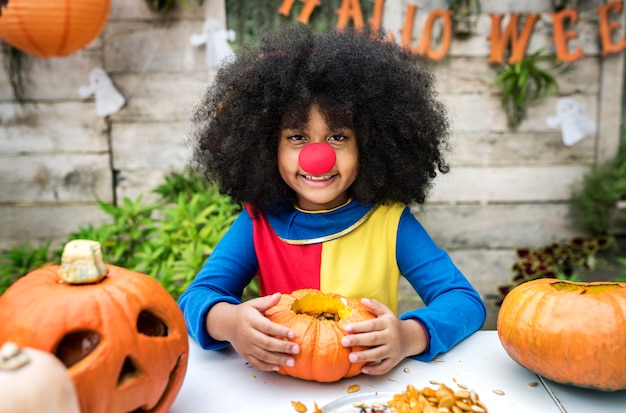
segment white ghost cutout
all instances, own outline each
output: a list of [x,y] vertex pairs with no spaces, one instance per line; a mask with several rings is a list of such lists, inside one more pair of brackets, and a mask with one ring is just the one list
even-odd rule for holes
[[192,34],[190,38],[190,43],[197,47],[206,44],[206,63],[208,67],[216,67],[225,60],[229,59],[235,54],[227,41],[235,41],[236,35],[235,30],[226,30],[221,28],[221,23],[217,20],[212,18],[208,18],[203,25],[202,34]]
[[564,97],[559,99],[556,105],[556,116],[551,116],[546,119],[546,124],[551,128],[557,128],[560,124],[562,131],[562,141],[564,145],[570,147],[577,143],[586,137],[595,133],[597,129],[596,123],[591,119],[586,116],[585,108],[577,103],[572,98]]
[[118,111],[125,105],[125,99],[115,87],[112,81],[104,69],[100,68],[95,68],[89,73],[90,84],[87,86],[81,86],[78,91],[81,98],[85,99],[95,94],[96,112],[99,116],[105,117]]

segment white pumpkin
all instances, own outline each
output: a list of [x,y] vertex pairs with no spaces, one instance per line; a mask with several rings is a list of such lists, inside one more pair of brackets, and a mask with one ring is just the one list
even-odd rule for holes
[[12,342],[6,342],[0,349],[0,388],[2,392],[0,399],[0,413],[80,413],[78,398],[74,385],[63,363],[50,353],[26,347],[22,348]]

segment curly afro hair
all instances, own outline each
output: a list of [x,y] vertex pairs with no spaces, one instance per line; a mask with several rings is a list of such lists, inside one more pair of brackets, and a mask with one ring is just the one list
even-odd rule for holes
[[313,103],[319,105],[327,122],[335,126],[352,128],[356,134],[359,153],[359,175],[350,189],[350,196],[361,203],[397,201],[407,204],[424,202],[437,172],[445,173],[449,170],[444,158],[449,135],[449,122],[445,108],[436,98],[434,75],[425,67],[423,57],[385,38],[384,34],[348,28],[326,33],[314,33],[306,24],[285,26],[265,35],[256,47],[249,45],[238,51],[236,58],[223,64],[218,70],[214,81],[193,113],[193,164],[220,185],[220,190],[238,202],[247,202],[257,208],[269,208],[295,199],[295,194],[280,177],[277,161],[278,140],[282,128],[300,126],[307,122],[308,110]]

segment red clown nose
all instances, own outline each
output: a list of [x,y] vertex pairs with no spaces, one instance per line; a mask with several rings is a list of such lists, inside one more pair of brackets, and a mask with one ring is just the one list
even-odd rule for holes
[[299,164],[304,171],[316,175],[328,172],[334,165],[336,161],[336,156],[332,147],[325,143],[320,142],[316,143],[312,143],[305,146],[301,151],[299,155]]

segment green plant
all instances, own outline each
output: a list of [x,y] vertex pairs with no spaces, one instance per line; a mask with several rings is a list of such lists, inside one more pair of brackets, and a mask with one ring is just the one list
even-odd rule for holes
[[539,67],[538,62],[554,58],[547,56],[541,56],[542,48],[529,56],[519,60],[512,64],[505,63],[499,71],[493,83],[501,89],[501,103],[506,112],[509,127],[516,128],[526,118],[528,106],[539,98],[558,93],[558,83],[556,79],[549,71]]
[[600,165],[593,166],[583,178],[573,186],[570,207],[570,211],[574,224],[583,230],[599,235],[611,233],[612,223],[626,222],[626,213],[619,211],[616,207],[617,202],[626,198],[626,156],[620,153],[613,161]]
[[9,250],[0,254],[0,295],[19,278],[32,271],[47,264],[52,264],[54,259],[50,248],[51,242],[49,241],[40,246],[32,246],[27,242],[13,247]]
[[[165,182],[153,190],[160,198],[148,203],[140,196],[134,200],[126,198],[118,205],[100,202],[99,207],[110,216],[112,220],[99,226],[82,227],[69,234],[67,241],[78,239],[89,239],[100,243],[104,258],[111,264],[147,274],[154,278],[176,299],[186,289],[216,245],[241,210],[241,206],[231,201],[229,197],[220,194],[217,186],[190,172],[165,177]],[[25,244],[0,255],[0,293],[4,292],[16,279],[48,262],[60,262],[62,250],[49,251],[50,243],[38,248]],[[258,285],[255,280],[244,294],[248,299],[258,295]]]
[[605,261],[597,258],[596,253],[613,245],[614,239],[609,236],[598,236],[593,238],[575,237],[564,243],[554,243],[538,248],[519,248],[515,250],[518,259],[513,265],[511,270],[514,274],[509,284],[499,286],[498,291],[501,298],[499,305],[506,295],[515,287],[528,281],[543,278],[550,278],[571,281],[581,281],[581,273],[588,273],[601,266],[608,266]]

